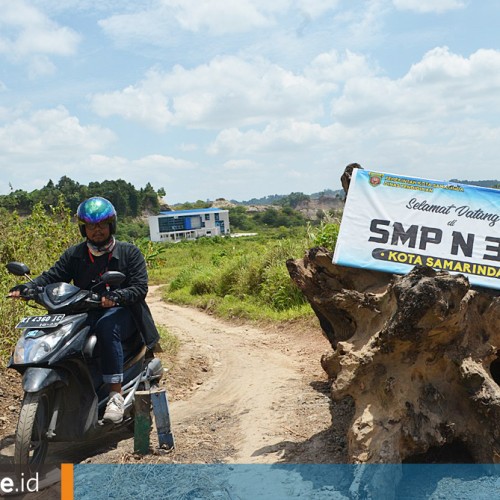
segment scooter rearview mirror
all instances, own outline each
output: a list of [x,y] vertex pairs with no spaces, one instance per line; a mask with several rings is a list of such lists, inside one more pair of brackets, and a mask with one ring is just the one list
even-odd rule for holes
[[118,271],[106,271],[101,277],[101,283],[105,283],[111,286],[117,286],[121,284],[125,280],[126,276],[122,273]]
[[26,264],[18,262],[9,262],[6,266],[8,272],[17,276],[25,276],[29,278],[30,277],[26,276],[30,274],[30,270],[28,266]]

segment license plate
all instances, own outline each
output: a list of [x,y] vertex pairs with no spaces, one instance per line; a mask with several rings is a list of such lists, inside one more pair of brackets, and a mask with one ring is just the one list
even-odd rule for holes
[[52,328],[58,326],[64,318],[66,314],[48,314],[50,315],[36,316],[26,317],[22,318],[20,322],[16,326],[16,328]]

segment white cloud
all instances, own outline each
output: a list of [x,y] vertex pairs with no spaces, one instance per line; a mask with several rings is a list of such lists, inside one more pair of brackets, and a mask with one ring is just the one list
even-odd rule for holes
[[335,16],[335,27],[336,37],[344,41],[336,44],[343,45],[347,48],[356,49],[365,48],[371,52],[373,47],[379,46],[382,43],[386,43],[385,39],[384,24],[386,17],[391,11],[387,0],[369,0],[362,2],[354,2],[354,5],[350,5]]
[[299,117],[309,119],[323,114],[322,100],[329,87],[301,75],[297,75],[265,60],[246,60],[232,56],[218,56],[208,63],[189,70],[177,65],[170,73],[163,73],[156,69],[149,71],[144,80],[121,91],[92,96],[92,106],[94,111],[102,116],[117,115],[146,124],[160,130],[169,125],[181,125],[193,128],[215,128],[235,125],[242,126],[255,124],[278,118]]
[[[478,120],[494,121],[497,114],[490,111],[500,106],[500,51],[482,49],[467,57],[453,53],[445,47],[438,47],[428,52],[399,80],[383,76],[363,56],[349,52],[342,54],[336,51],[320,54],[299,75],[262,59],[248,60],[232,56],[218,57],[191,70],[178,66],[168,73],[155,69],[150,71],[144,80],[122,91],[94,96],[92,103],[96,111],[105,116],[117,114],[162,130],[167,126],[220,130],[206,150],[209,155],[226,159],[224,165],[235,170],[247,160],[262,164],[258,155],[270,155],[279,152],[281,158],[345,150],[363,150],[370,142],[378,152],[386,145],[432,142],[449,123],[474,117]],[[322,106],[328,98],[332,102],[331,116]]]
[[206,31],[213,35],[222,35],[247,31],[252,29],[271,25],[272,21],[256,8],[251,1],[235,2],[227,2],[223,0],[209,0],[201,2],[194,0],[156,0],[145,9],[115,14],[98,22],[106,34],[122,44],[128,44],[138,42],[143,43],[147,42],[163,46],[175,42],[173,33],[179,28],[192,32]]
[[[81,182],[121,177],[138,185],[164,185],[180,201],[224,195],[244,199],[273,192],[316,191],[338,184],[339,170],[352,160],[382,170],[444,178],[458,175],[453,169],[489,178],[495,170],[500,131],[500,51],[477,48],[495,46],[495,2],[487,2],[478,9],[468,0],[203,0],[0,0],[0,98],[0,158],[4,188],[6,180],[25,188],[40,187],[27,184],[67,175]],[[33,85],[24,77],[54,74],[64,57],[66,72],[44,80],[44,85]],[[193,178],[209,178],[209,183],[192,183]],[[461,51],[438,47],[447,43]],[[89,111],[99,115],[88,121]]]
[[127,172],[128,177],[142,178],[150,176],[156,176],[168,172],[179,170],[189,170],[195,168],[196,164],[185,160],[161,155],[150,155],[136,159],[131,159],[121,156],[111,156],[99,154],[93,154],[88,157],[86,169],[88,174],[100,176],[109,176],[120,177],[123,172]]
[[403,81],[415,84],[434,84],[438,83],[447,84],[456,81],[463,85],[465,91],[472,85],[475,89],[478,85],[483,88],[498,88],[500,81],[500,51],[489,49],[481,49],[471,54],[469,58],[450,52],[447,47],[438,47],[425,54],[421,61],[412,66]]
[[342,83],[353,78],[365,76],[369,76],[375,73],[375,69],[371,67],[365,56],[347,50],[344,55],[335,50],[331,51],[320,54],[313,59],[304,72],[305,76],[319,83],[325,83],[333,86],[338,83]]
[[150,70],[144,79],[138,86],[130,86],[121,91],[117,91],[104,94],[97,94],[92,97],[92,108],[98,115],[106,117],[113,115],[118,115],[124,118],[146,124],[152,128],[160,130],[173,121],[173,115],[169,108],[169,98],[163,91],[163,77],[155,70]]
[[2,166],[3,188],[6,193],[8,182],[12,182],[15,189],[20,188],[27,190],[41,188],[51,178],[55,180],[64,175],[68,175],[74,179],[88,181],[88,156],[102,150],[116,140],[115,135],[109,130],[97,125],[82,125],[76,116],[72,116],[63,106],[50,109],[43,109],[31,112],[21,109],[0,109],[0,117],[10,121],[0,128],[0,162]]
[[227,2],[227,0],[206,0],[202,2],[198,0],[163,0],[164,5],[170,7],[174,10],[175,16],[181,27],[187,30],[196,32],[206,28],[211,33],[217,35],[241,32],[256,28],[269,26],[272,22],[266,15],[265,9],[266,5],[259,5],[259,3],[251,0],[241,0],[237,2]]
[[60,106],[52,109],[39,110],[26,117],[20,117],[0,128],[0,157],[10,155],[19,159],[30,159],[36,163],[37,158],[42,162],[49,158],[58,158],[73,157],[102,149],[113,141],[115,137],[111,131],[95,125],[83,126],[76,117],[70,115],[64,107]]
[[19,103],[16,107],[10,106],[0,106],[0,123],[3,123],[7,124],[11,123],[17,119],[22,118],[27,112],[28,114],[30,109],[29,104],[25,103]]
[[195,168],[197,164],[183,159],[157,154],[149,155],[135,159],[131,159],[120,156],[111,156],[100,154],[89,154],[88,167],[92,173],[96,173],[105,171],[105,175],[114,174],[119,176],[121,171],[125,170],[128,172],[139,172],[142,177],[149,174],[161,172],[183,171]]
[[500,51],[482,49],[474,53],[468,58],[452,53],[446,48],[435,48],[424,55],[421,61],[413,65],[403,78],[394,81],[386,77],[369,77],[353,78],[346,84],[343,95],[333,101],[333,114],[335,119],[345,123],[360,123],[372,120],[383,120],[400,118],[408,123],[414,120],[437,120],[454,119],[478,115],[500,106],[500,96],[497,91],[500,84]]
[[223,164],[223,167],[228,170],[239,170],[250,171],[261,167],[254,160],[244,159],[234,159],[228,161]]
[[439,121],[426,123],[417,136],[413,137],[403,134],[397,136],[395,124],[373,128],[373,133],[366,137],[361,149],[363,157],[360,162],[367,168],[376,168],[390,172],[414,175],[430,179],[447,180],[454,178],[474,180],[496,178],[498,164],[496,151],[500,138],[500,126],[492,127],[475,120],[465,120],[454,124]]
[[464,1],[460,0],[393,0],[393,3],[396,8],[402,10],[408,10],[423,13],[428,13],[432,12],[437,13],[441,13],[452,10],[460,9],[466,6]]
[[340,0],[296,0],[296,5],[299,11],[301,11],[307,15],[314,19],[319,17],[329,11],[333,10],[337,8]]
[[166,188],[169,201],[176,194],[172,187],[178,185],[194,174],[185,172],[197,168],[197,164],[182,159],[161,155],[149,155],[135,159],[131,159],[121,156],[111,156],[99,154],[91,154],[85,161],[85,175],[81,182],[86,182],[90,179],[100,181],[112,178],[116,179],[121,178],[126,180],[136,186],[144,186],[148,181],[156,188],[162,186]]
[[346,72],[347,82],[341,82],[341,73],[328,65],[329,61],[345,64],[349,57],[341,62],[335,53],[322,54],[306,69],[305,74],[319,81],[339,81],[338,90],[330,94],[333,99],[333,113],[329,121],[323,124],[294,117],[282,120],[273,120],[260,128],[228,127],[220,132],[206,151],[211,155],[233,159],[244,157],[250,160],[276,156],[289,165],[296,164],[299,157],[318,165],[319,171],[333,161],[346,164],[352,161],[366,161],[368,167],[444,179],[456,177],[456,163],[475,165],[475,159],[481,159],[480,166],[474,166],[476,176],[491,177],[489,170],[495,163],[494,152],[500,135],[500,120],[496,111],[500,108],[500,97],[497,90],[500,85],[500,51],[481,49],[467,57],[452,53],[446,48],[435,48],[424,55],[420,61],[410,67],[406,75],[399,79],[378,76],[358,57],[351,58],[353,71]]
[[4,55],[13,62],[28,62],[30,74],[35,76],[54,72],[54,67],[48,58],[55,56],[69,56],[74,54],[80,41],[80,36],[72,30],[64,26],[60,26],[49,18],[43,13],[23,0],[14,2],[7,0],[0,0],[0,29],[2,33],[0,37],[0,55]]
[[132,12],[118,13],[100,21],[99,25],[107,34],[123,43],[138,40],[164,45],[172,41],[172,32],[176,27],[194,33],[206,32],[211,35],[220,36],[247,32],[252,30],[277,26],[283,21],[283,17],[291,13],[298,13],[309,19],[315,19],[338,6],[339,0],[275,0],[271,3],[267,0],[240,0],[236,1],[216,0],[155,0],[145,8],[139,8]]
[[253,129],[243,132],[236,128],[225,129],[218,134],[215,140],[209,147],[207,153],[214,155],[241,155],[269,153],[274,153],[278,152],[283,155],[292,156],[301,151],[310,155],[315,148],[334,143],[341,143],[349,138],[349,131],[340,125],[335,124],[324,127],[316,123],[288,120],[284,122],[274,122],[268,125],[262,130]]
[[131,9],[138,4],[136,0],[64,0],[63,2],[60,0],[30,0],[30,3],[46,11],[52,12],[77,11],[98,11],[96,12],[123,9]]
[[160,45],[165,45],[172,41],[172,37],[171,33],[175,27],[174,18],[158,5],[155,9],[137,12],[115,14],[98,22],[99,25],[107,35],[121,44],[126,45],[150,43]]
[[158,168],[162,168],[180,170],[193,169],[196,165],[196,164],[186,160],[158,154],[149,155],[142,158],[133,162],[134,165],[140,168],[151,168],[155,169]]
[[[186,173],[198,167],[197,163],[178,158],[156,154],[148,155],[133,159],[118,155],[114,156],[92,152],[92,148],[82,147],[76,144],[71,155],[67,152],[60,155],[48,154],[40,149],[36,150],[31,154],[28,150],[24,156],[20,156],[20,151],[11,151],[0,154],[0,160],[5,165],[0,182],[0,189],[5,193],[9,191],[8,184],[12,182],[14,189],[22,188],[29,191],[43,187],[51,177],[54,181],[65,175],[80,183],[87,184],[92,181],[100,182],[111,179],[124,179],[138,187],[143,186],[148,182],[157,188],[163,185],[167,187],[176,185],[193,175]],[[18,186],[18,171],[21,170],[25,178],[22,186]],[[3,149],[4,139],[0,136],[0,148]],[[176,196],[176,192],[171,192],[168,197]],[[34,141],[25,143],[33,147]],[[14,161],[17,166],[10,167]]]

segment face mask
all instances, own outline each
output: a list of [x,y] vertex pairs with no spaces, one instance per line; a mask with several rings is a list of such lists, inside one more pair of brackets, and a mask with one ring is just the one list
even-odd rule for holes
[[100,256],[106,253],[109,253],[113,251],[116,241],[114,236],[110,236],[110,237],[105,243],[98,245],[91,241],[92,240],[87,239],[87,245],[92,255],[96,256]]

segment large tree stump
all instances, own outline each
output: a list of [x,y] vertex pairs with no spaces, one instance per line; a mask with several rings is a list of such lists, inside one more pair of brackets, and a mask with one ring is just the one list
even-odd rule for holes
[[462,443],[475,463],[499,463],[500,455],[500,298],[485,290],[472,290],[465,276],[436,271],[426,267],[417,267],[404,276],[338,266],[332,263],[332,254],[323,248],[313,248],[303,259],[287,261],[289,273],[308,299],[332,347],[332,352],[322,357],[321,364],[332,380],[331,395],[335,402],[349,396],[354,400],[354,415],[348,430],[348,460],[352,463],[402,463],[431,449],[453,443]]

